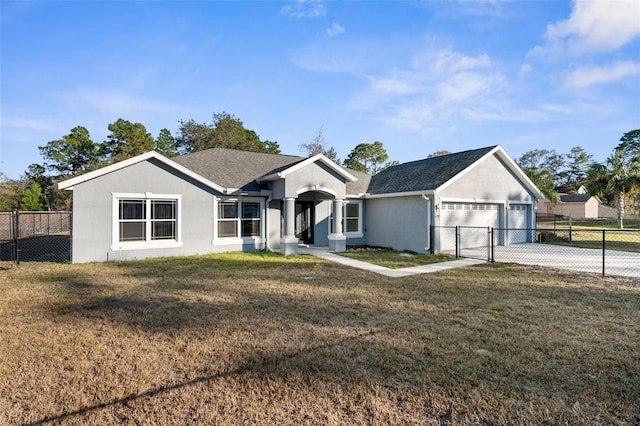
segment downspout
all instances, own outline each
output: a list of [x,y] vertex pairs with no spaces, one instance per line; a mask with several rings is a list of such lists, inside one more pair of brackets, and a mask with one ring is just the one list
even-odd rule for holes
[[426,201],[427,208],[426,223],[427,221],[426,232],[426,237],[427,243],[425,248],[425,252],[427,252],[431,250],[431,200],[426,194],[422,194],[422,198]]

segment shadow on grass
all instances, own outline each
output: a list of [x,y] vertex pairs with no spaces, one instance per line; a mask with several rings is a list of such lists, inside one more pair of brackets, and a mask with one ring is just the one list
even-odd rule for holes
[[[423,391],[431,386],[447,389],[461,400],[476,389],[506,398],[501,403],[534,397],[553,398],[563,403],[571,401],[599,401],[620,408],[634,403],[633,395],[640,394],[640,369],[637,364],[637,336],[631,328],[637,323],[640,294],[635,290],[584,287],[586,278],[608,282],[594,275],[566,272],[544,275],[544,269],[492,264],[397,280],[303,256],[287,258],[269,254],[235,254],[184,258],[161,259],[96,266],[97,272],[69,266],[47,276],[63,297],[42,307],[52,316],[114,324],[170,336],[181,330],[194,337],[210,335],[212,329],[236,334],[239,324],[264,340],[251,346],[254,350],[236,349],[237,365],[221,373],[206,375],[45,418],[33,424],[61,421],[107,407],[245,373],[276,370],[279,375],[298,373],[306,377],[332,375],[348,382],[364,376],[387,388],[402,385]],[[301,340],[269,343],[275,330]],[[608,342],[610,330],[621,341]],[[603,329],[597,339],[588,334]],[[598,383],[588,377],[598,374]],[[358,335],[343,338],[345,332]]]
[[184,382],[159,387],[123,398],[115,399],[101,403],[56,415],[49,416],[37,421],[29,423],[26,423],[22,426],[34,426],[52,422],[62,422],[76,416],[82,416],[88,414],[92,411],[103,409],[111,406],[124,404],[149,397],[154,397],[164,393],[193,386],[198,384],[207,383],[228,378],[263,369],[271,369],[271,367],[288,360],[294,359],[301,356],[311,354],[322,349],[329,349],[332,347],[347,344],[352,341],[372,336],[375,332],[370,332],[360,335],[343,338],[327,344],[315,346],[277,357],[270,357],[259,359],[250,360],[233,370],[221,372],[216,374],[198,377]]

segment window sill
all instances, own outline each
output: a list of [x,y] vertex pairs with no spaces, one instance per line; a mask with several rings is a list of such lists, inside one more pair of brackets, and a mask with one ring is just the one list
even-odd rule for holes
[[361,238],[364,236],[362,232],[348,232],[344,235],[348,238]]
[[116,244],[112,244],[109,248],[113,251],[128,250],[139,250],[154,249],[177,248],[182,247],[183,243],[180,241],[166,240],[168,241],[151,241],[129,242],[124,242]]

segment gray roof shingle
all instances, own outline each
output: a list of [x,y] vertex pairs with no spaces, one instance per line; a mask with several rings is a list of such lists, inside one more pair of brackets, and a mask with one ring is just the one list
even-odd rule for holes
[[559,197],[561,202],[570,203],[583,203],[588,201],[591,197],[591,195],[587,194],[559,194]]
[[[357,178],[357,182],[347,182],[346,192],[350,195],[356,195],[364,193],[379,194],[431,190],[435,190],[496,147],[489,147],[410,162],[390,167],[373,176],[350,169],[345,169]],[[275,154],[260,153],[221,148],[215,148],[172,158],[172,160],[211,181],[225,188],[237,188],[244,191],[258,191],[267,188],[256,181],[261,177],[282,171],[306,159],[305,157]]]
[[410,162],[390,167],[372,176],[368,191],[371,194],[383,194],[418,191],[435,190],[461,172],[495,148],[496,146],[488,147]]
[[259,177],[282,170],[306,159],[304,157],[243,151],[221,148],[214,148],[172,158],[172,160],[211,181],[225,188],[238,188],[245,191],[259,191],[265,187],[255,182]]

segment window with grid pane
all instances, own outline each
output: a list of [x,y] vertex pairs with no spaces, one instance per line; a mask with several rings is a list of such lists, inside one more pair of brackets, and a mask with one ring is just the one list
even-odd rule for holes
[[218,205],[218,237],[238,237],[238,202],[220,202]]
[[345,232],[359,232],[360,207],[360,203],[347,203],[345,207]]
[[260,236],[260,203],[256,202],[242,202],[241,207],[242,212],[241,219],[241,237],[256,236]]
[[146,241],[146,211],[145,200],[119,200],[119,241]]
[[176,215],[176,200],[151,200],[151,240],[176,240],[176,224],[177,220]]

